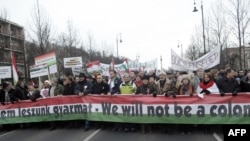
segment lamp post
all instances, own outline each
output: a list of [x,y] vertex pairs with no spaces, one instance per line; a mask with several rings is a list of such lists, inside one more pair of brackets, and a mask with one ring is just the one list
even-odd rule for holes
[[[206,50],[205,37],[205,33],[204,20],[203,6],[203,4],[202,0],[201,1],[201,10],[202,18],[202,22],[203,36],[203,40],[204,52],[204,56],[206,54]],[[192,12],[198,12],[198,8],[197,10],[195,0],[194,1],[194,8]]]
[[138,66],[139,64],[139,60],[140,56],[138,52],[136,55],[136,69],[140,70],[139,69],[140,66]]
[[116,39],[117,49],[117,57],[118,59],[119,55],[118,49],[119,43],[122,43],[121,34],[122,33],[120,33],[116,35]]
[[162,71],[162,56],[160,56],[161,68]]
[[183,53],[182,42],[178,40],[178,46],[176,47],[180,48],[181,46],[181,56],[183,59]]

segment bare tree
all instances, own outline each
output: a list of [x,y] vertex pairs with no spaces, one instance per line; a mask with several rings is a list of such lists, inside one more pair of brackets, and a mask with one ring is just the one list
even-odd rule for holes
[[94,41],[93,34],[90,32],[88,32],[87,35],[87,43],[89,47],[89,52],[90,58],[88,59],[92,60],[93,58],[94,53],[93,55],[94,52]]
[[[196,26],[196,27],[192,36],[191,37],[191,43],[188,48],[187,51],[186,51],[184,56],[188,59],[193,60],[194,58],[197,59],[202,56],[205,54],[201,53],[203,49],[203,41],[201,29],[199,26]],[[198,58],[196,58],[197,56]],[[194,54],[195,53],[197,54]]]
[[[250,1],[248,0],[230,0],[229,3],[228,12],[231,18],[232,22],[232,26],[234,33],[235,36],[238,42],[239,50],[239,59],[240,69],[242,69],[242,46],[244,46],[245,39],[246,35],[245,34],[248,28],[248,25],[250,21],[249,10],[250,5]],[[244,61],[244,65],[245,67],[245,63]],[[245,52],[244,55],[245,57]]]
[[[226,13],[225,6],[224,8],[225,3],[221,3],[223,2],[221,0],[217,0],[215,5],[211,9],[212,16],[211,17],[212,25],[211,27],[212,43],[215,47],[216,46],[220,45],[221,59],[222,60],[223,60],[222,50],[226,47],[228,43],[228,39],[230,35],[231,31],[231,28],[228,27],[229,23],[227,23],[227,20],[226,20],[228,16]],[[227,54],[225,55],[224,53],[224,56],[227,56]]]
[[50,49],[50,45],[52,36],[51,31],[51,23],[50,19],[43,9],[41,5],[39,4],[39,0],[37,0],[34,6],[32,14],[32,23],[29,23],[30,29],[31,29],[31,33],[29,32],[28,31],[29,37],[32,41],[34,43],[39,47],[37,54],[38,55],[46,53]]
[[69,53],[70,57],[71,57],[75,56],[75,52],[73,52],[72,48],[74,47],[78,47],[79,43],[80,43],[79,36],[77,30],[74,25],[73,22],[74,21],[68,20],[67,25],[67,33],[64,35],[66,35],[65,39],[66,37],[65,41],[66,39],[66,46],[67,50],[70,54]]
[[200,52],[198,48],[194,45],[189,45],[187,50],[185,54],[185,56],[188,60],[193,61],[199,58],[199,52]]

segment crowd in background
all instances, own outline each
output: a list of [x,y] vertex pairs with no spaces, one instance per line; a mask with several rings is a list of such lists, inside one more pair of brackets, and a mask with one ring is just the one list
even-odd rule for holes
[[[11,82],[3,81],[0,86],[0,101],[2,105],[11,103],[13,104],[22,100],[28,100],[35,101],[40,98],[45,98],[58,96],[77,95],[82,96],[94,94],[101,95],[121,95],[125,94],[127,95],[131,94],[140,95],[152,95],[152,97],[156,97],[160,95],[167,97],[178,97],[178,95],[182,95],[193,96],[199,94],[207,95],[212,94],[216,94],[222,96],[228,95],[237,96],[239,92],[250,92],[250,71],[244,70],[235,70],[229,66],[225,66],[217,69],[206,70],[200,69],[196,71],[178,71],[174,72],[170,71],[162,71],[153,70],[148,72],[140,71],[131,71],[125,74],[121,77],[118,77],[116,70],[111,70],[108,77],[100,74],[94,75],[86,75],[82,72],[77,76],[66,76],[60,79],[53,78],[51,81],[45,80],[42,87],[39,87],[31,83],[27,84],[23,81],[17,82],[16,86],[13,86]],[[92,122],[85,120],[74,120],[76,121],[50,122],[49,121],[48,126],[51,131],[57,128],[57,127],[66,126],[70,128],[75,127],[79,128],[82,124],[84,127],[85,132],[91,128],[89,127],[101,127],[103,128],[108,125],[104,122]],[[112,127],[112,131],[118,131],[133,132],[137,130],[141,131],[143,133],[152,131],[155,125],[147,124],[139,124],[141,125],[126,123],[114,123]],[[170,124],[156,125],[164,133],[172,134],[173,125]],[[178,126],[183,134],[191,134],[190,126],[184,125],[180,125]],[[20,128],[25,128],[26,124],[20,124]],[[210,130],[207,128],[203,130]]]

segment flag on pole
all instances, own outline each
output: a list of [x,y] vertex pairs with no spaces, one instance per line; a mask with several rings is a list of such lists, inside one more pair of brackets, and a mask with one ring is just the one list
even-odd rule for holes
[[114,58],[112,58],[109,69],[109,71],[114,70]]
[[98,73],[96,72],[101,72],[101,67],[100,62],[98,59],[97,61],[89,62],[86,64],[87,68],[87,72],[91,74],[94,74],[95,72]]
[[122,65],[124,68],[126,73],[129,73],[128,61],[129,60],[125,59]]
[[13,74],[13,84],[16,85],[18,80],[17,68],[16,63],[15,57],[12,51],[11,53],[12,64],[12,68],[13,72],[12,70]]

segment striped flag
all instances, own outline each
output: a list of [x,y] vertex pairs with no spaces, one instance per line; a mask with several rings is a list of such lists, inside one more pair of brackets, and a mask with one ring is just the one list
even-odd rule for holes
[[13,51],[11,54],[12,64],[13,77],[13,81],[14,81],[13,83],[15,86],[18,80],[17,68],[16,63],[15,57]]
[[97,61],[89,62],[86,64],[87,68],[87,72],[91,74],[94,74],[95,72],[98,73],[96,72],[101,72],[101,67],[100,62],[98,59]]
[[114,67],[114,59],[112,57],[112,60],[110,64],[109,71],[112,70],[116,69]]
[[128,61],[129,60],[125,59],[122,65],[124,68],[126,73],[129,73]]

